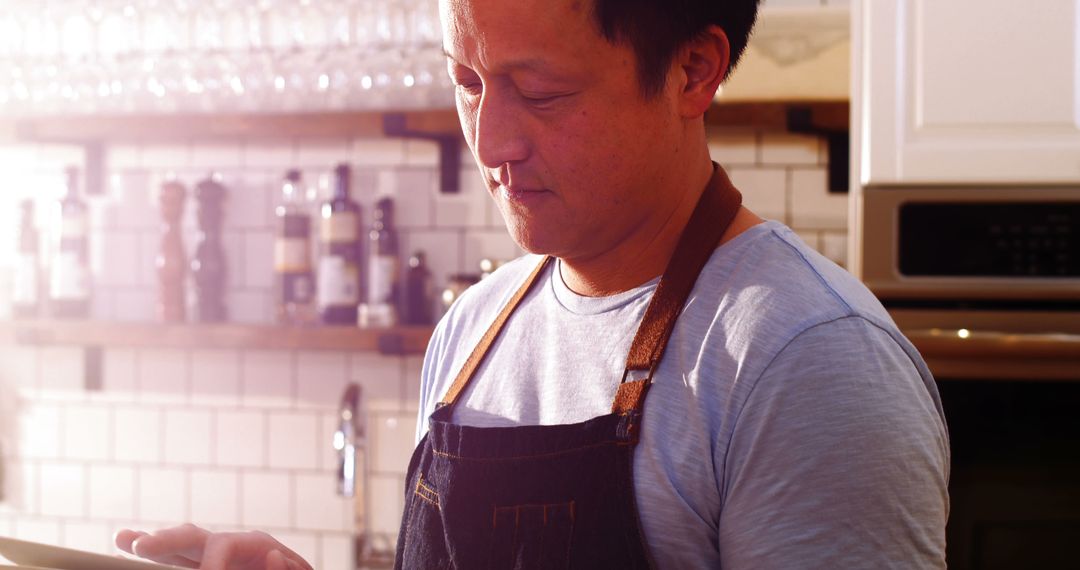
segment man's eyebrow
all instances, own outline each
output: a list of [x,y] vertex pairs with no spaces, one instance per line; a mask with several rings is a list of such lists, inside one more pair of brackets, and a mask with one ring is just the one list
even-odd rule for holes
[[[550,65],[541,58],[524,58],[526,59],[514,60],[502,63],[498,67],[499,70],[505,72],[520,70],[539,72],[545,72],[551,74],[558,74],[555,70],[551,69]],[[444,56],[456,64],[463,65],[451,54],[443,47],[441,50]]]

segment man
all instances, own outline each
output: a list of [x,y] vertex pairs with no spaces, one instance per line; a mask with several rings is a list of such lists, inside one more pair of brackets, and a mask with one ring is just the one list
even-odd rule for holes
[[[949,443],[934,382],[921,359],[867,290],[776,222],[765,222],[740,205],[738,193],[709,158],[702,116],[743,48],[757,12],[756,0],[633,0],[440,0],[445,49],[464,135],[514,240],[532,254],[510,263],[461,297],[436,330],[423,365],[420,443],[410,466],[397,565],[404,568],[616,567],[667,568],[943,567]],[[208,568],[308,568],[299,557],[262,533],[214,534],[187,525],[148,536],[123,530],[116,542],[146,557]]]

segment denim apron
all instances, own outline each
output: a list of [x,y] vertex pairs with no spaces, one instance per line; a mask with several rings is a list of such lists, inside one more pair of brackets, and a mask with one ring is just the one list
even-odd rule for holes
[[552,260],[547,256],[508,302],[465,363],[456,380],[430,417],[429,430],[414,452],[408,469],[404,512],[398,541],[395,568],[402,569],[642,569],[654,567],[638,518],[632,470],[634,448],[639,438],[647,392],[677,319],[698,276],[741,206],[741,196],[719,166],[714,165],[714,174],[698,202],[645,313],[628,354],[625,372],[615,394],[611,413],[576,424],[481,428],[452,423],[454,406],[510,316]]

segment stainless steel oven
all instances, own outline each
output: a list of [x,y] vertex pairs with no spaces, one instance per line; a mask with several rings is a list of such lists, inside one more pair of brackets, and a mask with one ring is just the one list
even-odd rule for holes
[[1080,333],[1080,187],[1022,187],[945,186],[939,187],[865,187],[859,196],[856,247],[860,278],[875,292],[903,328],[949,328],[990,333]]
[[901,328],[919,348],[936,377],[950,432],[952,455],[950,490],[952,508],[946,534],[950,569],[1075,567],[1080,529],[1080,389],[1080,187],[907,186],[862,188],[857,198],[854,243],[856,272],[881,299]]

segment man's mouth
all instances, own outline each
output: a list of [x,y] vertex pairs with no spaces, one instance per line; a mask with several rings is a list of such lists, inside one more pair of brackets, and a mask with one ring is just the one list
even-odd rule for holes
[[517,202],[528,201],[549,193],[548,190],[541,188],[532,188],[516,186],[508,186],[498,185],[499,195],[508,200]]

